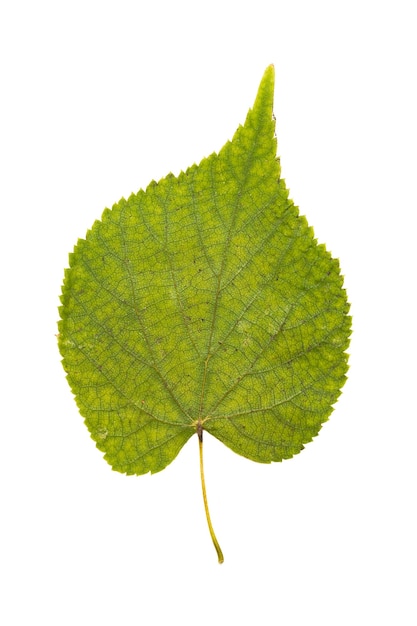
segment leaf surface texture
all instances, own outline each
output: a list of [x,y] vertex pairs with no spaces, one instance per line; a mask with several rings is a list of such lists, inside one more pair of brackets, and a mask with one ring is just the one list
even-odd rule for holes
[[59,325],[59,345],[68,380],[92,437],[114,469],[131,475],[160,471],[172,461],[189,438],[201,429],[210,433],[239,454],[258,462],[282,461],[296,454],[316,435],[331,412],[346,378],[350,319],[338,262],[315,239],[312,230],[289,198],[277,156],[273,113],[274,73],[272,65],[265,71],[255,103],[244,124],[221,150],[176,177],[171,175],[107,209],[83,239],[78,241],[65,274]]

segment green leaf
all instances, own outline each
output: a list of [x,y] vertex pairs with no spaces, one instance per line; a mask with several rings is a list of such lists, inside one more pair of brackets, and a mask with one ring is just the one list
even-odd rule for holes
[[314,237],[313,231],[289,198],[277,158],[273,113],[274,71],[272,65],[265,71],[255,103],[245,122],[222,150],[176,177],[171,175],[109,208],[75,248],[66,271],[61,300],[59,331],[59,345],[68,380],[92,438],[115,470],[129,474],[161,471],[172,461],[189,438],[197,433],[200,443],[202,480],[202,431],[209,432],[240,455],[262,463],[291,458],[316,436],[338,397],[345,381],[350,325],[347,302],[338,263]]

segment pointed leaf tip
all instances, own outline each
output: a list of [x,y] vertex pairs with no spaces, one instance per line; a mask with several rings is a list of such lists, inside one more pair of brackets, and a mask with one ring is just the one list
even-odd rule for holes
[[275,69],[273,63],[267,67],[261,80],[255,102],[253,107],[255,110],[259,108],[264,109],[264,110],[268,109],[272,112],[274,95],[275,77]]
[[[274,79],[275,75],[274,66],[271,64],[265,71],[259,86],[253,107],[248,112],[243,128],[238,128],[233,140],[237,146],[243,140],[245,154],[251,154],[251,158],[257,158],[261,160],[265,159],[265,154],[270,153],[275,163],[276,150],[275,127],[275,119],[273,113],[274,87]],[[279,172],[276,172],[276,176],[279,176]],[[251,144],[252,148],[248,148]]]

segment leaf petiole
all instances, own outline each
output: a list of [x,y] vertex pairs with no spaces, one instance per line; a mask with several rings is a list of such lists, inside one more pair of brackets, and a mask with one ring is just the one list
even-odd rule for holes
[[215,534],[211,521],[208,505],[205,482],[204,474],[203,455],[203,429],[200,423],[197,428],[199,443],[200,471],[201,483],[206,517],[209,529],[210,535],[217,553],[218,559],[219,564],[223,563],[224,559],[223,554]]

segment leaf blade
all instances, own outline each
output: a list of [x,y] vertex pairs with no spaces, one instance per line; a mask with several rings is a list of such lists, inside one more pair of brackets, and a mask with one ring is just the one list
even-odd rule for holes
[[63,286],[59,344],[69,382],[93,440],[115,470],[135,474],[160,471],[174,459],[186,441],[202,427],[241,455],[259,462],[280,461],[297,453],[317,434],[331,412],[346,378],[350,318],[338,262],[316,241],[312,230],[289,198],[276,153],[273,112],[274,72],[272,65],[265,72],[254,105],[232,139],[220,151],[176,177],[171,175],[108,209],[73,251]]

